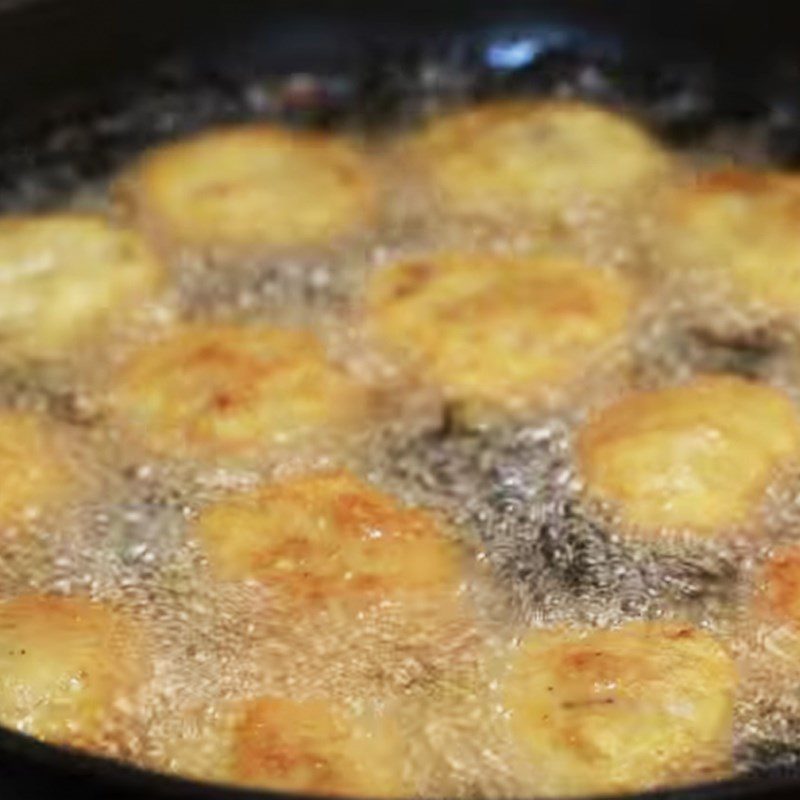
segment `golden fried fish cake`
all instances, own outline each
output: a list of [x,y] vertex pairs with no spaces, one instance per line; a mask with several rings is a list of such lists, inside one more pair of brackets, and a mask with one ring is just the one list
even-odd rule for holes
[[114,225],[98,214],[57,213],[37,216],[9,216],[0,220],[0,350],[39,358],[60,355],[81,341],[86,340],[122,314],[129,313],[156,292],[163,280],[164,268],[137,232]]
[[753,304],[782,315],[800,312],[800,243],[796,234],[800,221],[800,184],[780,174],[728,168],[702,174],[667,193],[663,208],[664,236],[662,257],[664,270],[703,277],[711,287],[723,292],[726,298],[741,304]]
[[238,783],[281,791],[291,791],[332,796],[365,797],[398,797],[409,793],[402,780],[402,743],[387,724],[380,725],[377,721],[361,719],[332,703],[321,700],[296,701],[266,696],[249,704],[234,733],[232,779]]
[[800,547],[790,545],[775,552],[766,565],[761,576],[763,593],[763,610],[775,619],[783,621],[800,630]]
[[800,417],[788,397],[779,390],[732,376],[701,376],[684,385],[658,390],[632,393],[597,413],[577,434],[577,457],[588,495],[615,505],[624,522],[642,533],[655,533],[661,529],[687,529],[705,536],[713,536],[726,528],[746,523],[759,506],[777,469],[798,456],[800,449]]
[[148,673],[137,633],[129,621],[105,605],[84,598],[29,595],[0,603],[0,723],[50,742],[82,746],[95,746],[102,740],[105,730],[119,714],[119,704],[131,695]]
[[75,474],[72,466],[59,444],[59,433],[56,426],[34,413],[7,410],[0,412],[0,523],[18,523],[26,514],[36,512],[66,496],[75,484]]
[[375,214],[375,191],[370,168],[364,156],[353,145],[332,136],[291,131],[261,124],[218,130],[154,149],[144,159],[128,185],[129,201],[150,226],[169,240],[190,246],[285,247],[322,244],[353,232],[369,223]]
[[369,485],[345,470],[292,476],[234,496],[204,510],[194,530],[217,574],[225,580],[256,579],[296,599],[316,605],[338,603],[357,607],[404,598],[443,598],[457,594],[461,580],[462,554],[439,520],[426,510],[404,506],[395,498]]
[[266,326],[197,325],[180,326],[161,340],[142,347],[123,368],[111,390],[111,406],[126,425],[143,438],[152,450],[169,455],[187,455],[204,458],[252,456],[279,447],[309,444],[363,424],[371,408],[375,394],[327,359],[323,346],[310,332]]
[[522,216],[547,224],[564,223],[577,204],[596,203],[611,204],[623,202],[664,175],[670,163],[663,150],[630,120],[598,107],[572,102],[505,102],[470,108],[433,120],[412,144],[411,150],[446,209],[460,216]]
[[738,609],[736,633],[738,639],[739,665],[746,683],[745,703],[753,702],[763,709],[765,700],[770,711],[781,709],[793,718],[798,677],[800,677],[800,545],[793,542],[782,544],[770,550],[765,559],[748,572],[740,599],[742,603]]
[[502,687],[514,738],[540,776],[539,792],[546,796],[573,796],[638,791],[668,784],[693,782],[720,776],[731,767],[733,697],[737,681],[734,665],[724,648],[712,636],[688,625],[668,622],[634,622],[615,629],[561,629],[531,632],[521,644]]
[[797,664],[800,657],[800,548],[796,544],[778,548],[757,572],[754,593],[747,617],[748,621],[756,624],[754,641],[750,651],[755,654],[759,667],[777,668],[785,672],[788,666],[788,674],[793,682],[798,674]]
[[231,771],[233,727],[241,715],[236,703],[218,698],[212,701],[204,701],[174,710],[159,730],[150,730],[148,738],[149,752],[144,767],[202,781],[222,783],[231,781]]
[[405,358],[433,384],[440,386],[446,398],[464,407],[467,418],[496,410],[522,411],[541,406],[599,362],[601,353],[622,340],[632,316],[634,293],[630,285],[619,273],[564,259],[496,256],[447,253],[397,263],[374,274],[367,296],[367,324],[372,337]]

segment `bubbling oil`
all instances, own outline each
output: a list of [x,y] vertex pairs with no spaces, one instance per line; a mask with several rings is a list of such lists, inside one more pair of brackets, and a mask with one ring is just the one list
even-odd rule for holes
[[[703,544],[675,539],[655,547],[626,540],[613,513],[584,502],[574,456],[574,431],[599,399],[576,391],[570,404],[481,429],[467,428],[423,391],[402,413],[335,451],[304,462],[305,468],[344,466],[409,503],[428,507],[449,521],[472,558],[461,588],[471,611],[447,621],[423,606],[415,616],[431,622],[410,627],[391,604],[363,610],[357,620],[326,610],[299,616],[269,584],[217,580],[189,531],[202,510],[232,490],[243,490],[298,468],[293,455],[240,468],[213,466],[186,458],[155,457],[130,445],[97,401],[105,378],[132,350],[177,319],[309,326],[359,374],[391,382],[393,370],[365,348],[352,319],[366,275],[399,256],[450,246],[501,253],[534,253],[552,249],[524,225],[468,225],[427,206],[423,188],[397,174],[391,156],[394,145],[381,136],[372,144],[392,205],[376,229],[334,247],[286,253],[167,252],[175,278],[170,288],[107,341],[90,346],[55,364],[0,359],[0,396],[3,406],[38,410],[76,433],[72,460],[85,488],[66,507],[31,515],[22,529],[0,535],[0,600],[33,592],[88,595],[123,611],[141,624],[152,673],[133,695],[120,699],[129,723],[109,733],[103,752],[149,768],[209,780],[230,781],[227,745],[240,704],[267,695],[300,700],[323,697],[393,721],[403,742],[402,772],[410,794],[492,797],[537,796],[537,770],[515,749],[498,687],[497,666],[529,629],[566,623],[609,627],[633,620],[686,619],[724,640],[737,656],[741,673],[734,736],[736,773],[799,768],[800,703],[786,659],[773,658],[765,633],[749,620],[751,588],[772,547],[800,538],[800,475],[784,475],[769,491],[764,525],[769,535],[757,543]],[[695,325],[699,298],[707,316],[733,314],[711,288],[689,298],[662,286],[651,291],[635,324],[633,387],[658,387],[710,369],[732,371],[774,383],[800,402],[800,385],[789,339],[718,340]],[[583,235],[558,243],[558,250],[636,273],[658,257],[642,238],[653,222],[644,196],[636,217],[597,226],[598,209],[575,207],[572,226]],[[103,195],[91,186],[76,190],[75,205],[103,205]]]

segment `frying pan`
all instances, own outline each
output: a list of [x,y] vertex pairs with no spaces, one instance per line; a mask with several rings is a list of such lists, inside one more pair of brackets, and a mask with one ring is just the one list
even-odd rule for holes
[[[699,143],[718,129],[747,132],[772,161],[789,167],[800,163],[800,6],[768,2],[736,4],[714,0],[635,0],[560,0],[556,2],[406,2],[390,6],[341,0],[280,2],[237,0],[0,0],[0,210],[53,207],[63,200],[79,182],[102,181],[121,164],[154,141],[213,123],[275,113],[292,121],[322,125],[393,125],[428,95],[466,97],[513,93],[568,93],[629,106],[676,146]],[[0,799],[19,800],[73,794],[87,799],[214,800],[281,796],[206,785],[149,773],[126,765],[48,745],[0,728]],[[657,800],[741,800],[800,798],[800,752],[778,751],[753,762],[759,773],[720,783],[642,795]],[[318,77],[298,93],[297,73]]]

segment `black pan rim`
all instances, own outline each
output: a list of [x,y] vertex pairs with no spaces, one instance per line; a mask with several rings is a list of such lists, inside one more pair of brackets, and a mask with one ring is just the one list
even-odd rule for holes
[[[122,761],[63,746],[49,744],[29,736],[0,726],[0,752],[27,759],[36,768],[55,768],[78,780],[89,781],[87,788],[102,792],[98,797],[116,797],[114,790],[125,791],[124,797],[150,796],[154,791],[156,797],[172,800],[191,798],[198,800],[220,800],[221,796],[235,800],[320,798],[324,796],[243,788],[220,783],[200,781],[145,769]],[[587,797],[583,800],[710,800],[735,800],[760,797],[797,797],[800,781],[797,777],[741,777],[672,788],[665,788],[632,795],[608,795]],[[365,798],[346,798],[343,800],[369,800]],[[515,800],[528,800],[527,796]]]

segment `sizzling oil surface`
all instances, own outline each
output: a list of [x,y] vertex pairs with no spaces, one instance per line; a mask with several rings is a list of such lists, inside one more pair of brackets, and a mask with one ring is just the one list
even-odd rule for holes
[[[298,699],[328,698],[396,725],[405,745],[400,769],[411,793],[463,796],[536,796],[538,789],[536,765],[526,762],[510,739],[496,669],[528,629],[567,622],[607,626],[640,619],[687,619],[718,636],[735,653],[740,674],[734,731],[735,771],[792,763],[800,748],[800,701],[793,683],[792,662],[774,641],[774,633],[750,620],[752,588],[771,549],[800,537],[797,476],[787,475],[772,487],[765,516],[766,538],[708,546],[671,537],[661,549],[625,542],[612,515],[583,503],[573,452],[574,431],[591,409],[578,400],[558,411],[474,432],[428,412],[425,398],[410,403],[400,416],[316,465],[343,465],[406,501],[433,509],[452,524],[468,550],[479,552],[463,581],[472,612],[412,628],[390,608],[364,610],[356,621],[329,611],[297,617],[269,587],[253,581],[217,581],[189,531],[203,508],[226,493],[296,467],[292,454],[247,469],[219,468],[187,458],[155,458],[133,447],[103,410],[102,383],[133,348],[175,319],[301,324],[313,328],[361,374],[392,380],[392,369],[365,351],[350,314],[366,275],[396,257],[456,242],[463,248],[536,252],[542,245],[526,228],[476,228],[420,213],[420,188],[394,172],[390,157],[380,166],[395,203],[378,229],[344,247],[296,254],[237,256],[230,268],[214,268],[209,258],[171,252],[178,280],[122,328],[112,344],[99,342],[78,352],[66,363],[33,365],[7,359],[0,374],[0,394],[8,407],[41,410],[75,434],[71,454],[83,488],[65,508],[35,516],[21,529],[9,529],[0,538],[0,600],[28,593],[84,594],[113,604],[141,623],[153,673],[135,693],[121,699],[129,722],[109,732],[103,750],[150,768],[213,779],[228,778],[224,742],[237,703],[266,695]],[[732,346],[696,332],[696,312],[737,317],[710,288],[690,299],[668,286],[653,290],[635,323],[634,386],[662,386],[704,370],[720,368],[760,377],[800,400],[800,382],[788,342]],[[652,222],[644,212],[624,224],[559,246],[594,262],[613,261],[630,270],[659,256],[643,247],[641,233]],[[77,192],[75,203],[103,204],[103,195]],[[379,161],[392,143],[373,143]]]

